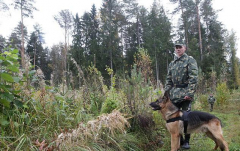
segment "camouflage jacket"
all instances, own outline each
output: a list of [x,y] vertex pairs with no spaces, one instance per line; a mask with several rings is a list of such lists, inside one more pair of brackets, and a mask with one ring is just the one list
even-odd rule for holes
[[185,96],[188,96],[192,98],[194,97],[194,94],[196,90],[196,86],[198,81],[198,69],[196,60],[193,57],[189,56],[185,53],[179,58],[175,56],[174,60],[169,64],[168,70],[165,87],[165,91],[171,90],[170,91],[170,98],[173,103],[176,103],[182,101]]
[[213,96],[209,96],[208,101],[208,103],[213,104],[215,102],[215,98]]

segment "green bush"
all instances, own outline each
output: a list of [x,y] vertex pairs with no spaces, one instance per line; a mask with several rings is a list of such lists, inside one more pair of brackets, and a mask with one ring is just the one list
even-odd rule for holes
[[120,106],[119,99],[120,99],[118,94],[114,88],[113,88],[108,92],[107,93],[107,97],[105,101],[104,100],[103,105],[101,109],[101,113],[110,113],[115,109],[120,108]]
[[19,92],[21,91],[16,91],[13,87],[14,84],[19,83],[20,79],[18,76],[15,76],[19,73],[18,50],[16,49],[7,48],[4,52],[0,54],[0,105],[2,105],[4,107],[10,108],[10,103],[13,103],[17,105],[17,106],[22,105],[21,101],[19,99]]
[[218,105],[221,105],[228,104],[228,101],[227,101],[230,97],[230,93],[228,88],[226,82],[222,82],[224,83],[220,83],[217,85],[216,92],[216,101]]
[[104,96],[103,96],[100,94],[92,93],[90,96],[91,103],[90,107],[90,111],[95,115],[99,115],[100,111],[101,111],[102,105],[104,101]]
[[207,107],[209,105],[208,102],[208,95],[203,95],[201,94],[197,96],[195,101],[194,102],[194,109],[198,110],[202,110],[200,109]]

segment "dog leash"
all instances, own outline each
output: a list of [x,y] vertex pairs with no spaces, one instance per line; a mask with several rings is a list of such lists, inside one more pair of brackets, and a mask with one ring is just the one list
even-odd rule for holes
[[192,101],[191,99],[188,107],[187,112],[190,111],[191,111],[191,105]]

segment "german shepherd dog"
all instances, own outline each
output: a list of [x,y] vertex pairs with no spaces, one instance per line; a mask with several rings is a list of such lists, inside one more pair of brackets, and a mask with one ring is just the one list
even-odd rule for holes
[[[206,133],[206,135],[214,141],[216,145],[214,149],[217,150],[218,146],[222,151],[229,151],[227,142],[225,141],[223,137],[221,125],[221,121],[215,116],[205,112],[195,111],[190,111],[187,117],[188,121],[188,124],[186,130],[184,130],[184,124],[183,120],[179,120],[173,121],[166,123],[166,126],[171,135],[171,151],[177,151],[180,147],[180,136],[184,134],[184,132],[188,134],[190,134],[194,132],[201,132]],[[162,115],[163,119],[167,121],[174,118],[183,117],[183,111],[179,110],[170,100],[168,92],[165,92],[164,96],[159,98],[159,99],[154,102],[150,103],[150,107],[151,106],[153,110],[159,110],[159,111]]]

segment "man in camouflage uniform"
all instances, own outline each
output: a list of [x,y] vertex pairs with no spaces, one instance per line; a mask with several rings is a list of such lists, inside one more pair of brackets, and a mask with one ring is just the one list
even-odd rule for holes
[[210,103],[210,112],[214,111],[213,110],[213,104],[214,106],[215,99],[212,94],[210,94],[208,100],[209,105]]
[[[170,91],[170,98],[173,104],[177,106],[178,108],[182,110],[187,111],[191,110],[190,108],[190,104],[194,97],[194,94],[196,90],[196,87],[198,79],[198,69],[196,60],[193,57],[189,56],[185,53],[186,49],[186,46],[182,43],[178,43],[176,44],[175,45],[175,55],[174,59],[169,65],[168,70],[165,87],[165,91]],[[185,135],[185,141],[182,136],[181,139],[181,147],[185,149],[189,149],[190,148],[189,143],[190,138],[190,134],[186,134],[188,135]]]

